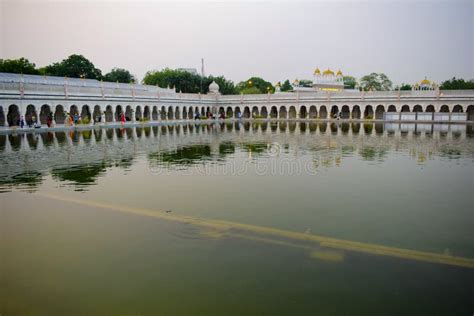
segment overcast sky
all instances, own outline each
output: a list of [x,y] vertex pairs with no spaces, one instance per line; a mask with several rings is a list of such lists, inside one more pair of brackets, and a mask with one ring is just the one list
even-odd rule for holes
[[40,67],[61,60],[74,53],[83,54],[105,73],[114,67],[127,68],[141,80],[146,70],[183,67],[200,68],[200,58],[205,58],[205,74],[222,75],[237,82],[255,75],[274,82],[286,79],[311,79],[314,68],[341,70],[346,74],[360,77],[371,72],[385,72],[394,83],[419,81],[425,76],[438,82],[453,77],[474,78],[474,0],[424,1],[302,1],[218,2],[178,1],[170,2],[148,1],[46,1],[0,0],[0,58],[13,58],[26,57]]

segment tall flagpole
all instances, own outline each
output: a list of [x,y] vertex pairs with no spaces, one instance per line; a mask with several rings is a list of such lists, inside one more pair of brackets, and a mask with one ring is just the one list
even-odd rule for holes
[[201,58],[201,73],[200,88],[201,93],[203,93],[202,81],[204,76],[204,60],[205,59]]

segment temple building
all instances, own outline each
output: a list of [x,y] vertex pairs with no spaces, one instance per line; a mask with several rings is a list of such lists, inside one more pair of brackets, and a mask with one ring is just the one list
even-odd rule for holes
[[313,87],[315,90],[332,91],[337,91],[344,90],[344,86],[343,75],[341,71],[342,70],[338,70],[336,74],[329,68],[321,73],[320,69],[316,68],[313,74],[314,78],[313,83]]
[[436,90],[438,89],[438,85],[436,83],[432,82],[425,77],[420,83],[415,83],[417,84],[412,85],[412,90]]
[[335,73],[329,68],[322,72],[319,68],[315,68],[313,75],[313,80],[311,85],[307,84],[309,80],[301,80],[295,79],[292,85],[293,87],[293,91],[303,92],[326,91],[340,91],[344,90],[344,84],[343,75],[340,69]]

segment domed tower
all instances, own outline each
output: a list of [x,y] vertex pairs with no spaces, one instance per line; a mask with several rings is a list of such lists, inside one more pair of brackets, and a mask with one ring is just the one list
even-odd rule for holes
[[341,70],[339,69],[336,74],[336,80],[340,82],[343,82],[343,75]]
[[219,90],[219,86],[214,80],[209,86],[209,90],[208,94],[220,94]]
[[281,83],[279,82],[277,82],[275,86],[275,93],[280,93],[281,91]]
[[343,76],[341,69],[335,74],[332,70],[328,68],[321,73],[320,69],[316,68],[313,74],[314,76],[313,89],[317,90],[332,91],[339,91],[344,89]]

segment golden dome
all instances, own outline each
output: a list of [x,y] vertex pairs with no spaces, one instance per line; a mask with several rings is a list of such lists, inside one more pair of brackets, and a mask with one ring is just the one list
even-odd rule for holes
[[328,69],[323,72],[324,75],[334,75],[334,72],[328,68]]
[[318,68],[316,68],[314,72],[314,75],[320,75],[321,73],[320,69]]
[[281,83],[279,82],[277,82],[276,85],[276,87],[281,87]]
[[429,85],[432,83],[425,77],[426,78],[421,81],[421,85]]
[[295,79],[293,83],[294,85],[298,85],[299,84],[299,80],[297,79]]
[[338,70],[337,74],[338,76],[342,76],[342,74],[341,70]]

